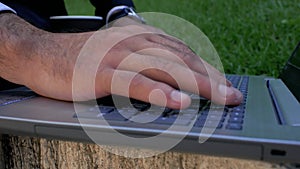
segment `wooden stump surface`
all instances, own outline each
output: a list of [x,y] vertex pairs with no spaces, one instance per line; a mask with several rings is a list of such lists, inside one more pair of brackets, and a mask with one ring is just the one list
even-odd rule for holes
[[37,138],[2,135],[1,143],[2,147],[0,151],[1,157],[0,162],[1,168],[14,169],[96,169],[151,169],[162,168],[181,169],[278,169],[283,167],[279,165],[258,161],[245,160],[210,156],[192,154],[175,152],[167,152],[153,157],[145,158],[127,158],[113,154],[107,151],[100,145],[56,140],[50,140]]

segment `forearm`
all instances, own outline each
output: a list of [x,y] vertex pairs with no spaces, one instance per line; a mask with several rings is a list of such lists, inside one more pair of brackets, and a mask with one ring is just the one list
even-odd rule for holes
[[[25,79],[24,80],[23,75],[29,73],[28,68],[30,61],[37,59],[36,53],[38,45],[38,40],[40,34],[41,36],[42,31],[35,28],[14,14],[8,13],[0,14],[0,38],[1,42],[0,49],[0,76],[12,82],[16,83],[23,84]],[[20,72],[22,72],[22,76]]]
[[1,42],[0,49],[0,76],[3,78],[12,82],[24,85],[41,95],[64,100],[71,100],[71,86],[74,66],[79,53],[88,38],[91,36],[92,32],[86,33],[52,33],[44,31],[35,27],[13,14],[0,14],[0,38]]
[[[65,79],[70,79],[69,75],[65,72],[73,68],[67,63],[72,63],[75,57],[78,53],[84,42],[89,36],[82,34],[83,36],[72,34],[56,34],[44,31],[31,25],[17,16],[16,15],[7,13],[8,14],[0,14],[0,38],[1,42],[0,49],[0,76],[12,82],[25,85],[30,86],[29,81],[31,81],[30,77],[34,77],[38,79],[37,76],[49,76],[49,74],[62,76],[66,76]],[[72,43],[72,41],[83,42],[81,43]]]

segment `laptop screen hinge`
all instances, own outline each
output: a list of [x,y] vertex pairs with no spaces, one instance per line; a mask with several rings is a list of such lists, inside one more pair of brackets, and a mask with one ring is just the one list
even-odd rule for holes
[[278,120],[281,125],[298,126],[300,126],[300,105],[298,101],[295,97],[287,87],[280,79],[275,79],[277,80],[269,80],[267,81],[267,85],[273,104]]
[[278,103],[276,99],[275,95],[271,87],[270,86],[270,80],[267,80],[267,87],[272,101],[276,114],[278,121],[280,125],[285,125],[286,123],[283,117],[283,113],[282,113]]

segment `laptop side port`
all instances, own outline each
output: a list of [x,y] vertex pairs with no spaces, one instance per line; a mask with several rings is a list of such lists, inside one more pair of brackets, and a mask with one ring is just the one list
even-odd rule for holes
[[300,147],[293,145],[274,144],[268,144],[263,146],[263,159],[261,160],[267,161],[279,163],[299,163],[299,155]]
[[274,156],[285,156],[286,155],[286,151],[284,150],[275,149],[271,149],[270,154]]

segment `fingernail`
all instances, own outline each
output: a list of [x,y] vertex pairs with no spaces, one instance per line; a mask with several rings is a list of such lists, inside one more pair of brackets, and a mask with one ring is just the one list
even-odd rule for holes
[[184,94],[181,92],[175,90],[171,92],[171,96],[170,94],[172,100],[178,102],[182,102],[182,100],[183,100],[187,97],[189,97],[185,94]]
[[226,81],[226,85],[227,87],[231,87],[232,85],[231,81],[227,80]]
[[236,97],[235,98],[234,102],[239,103],[243,100],[243,95],[239,90],[234,88],[234,92]]
[[234,92],[231,87],[228,87],[222,84],[221,83],[218,87],[218,88],[220,95],[222,95],[223,97],[232,96],[230,95],[234,94]]

